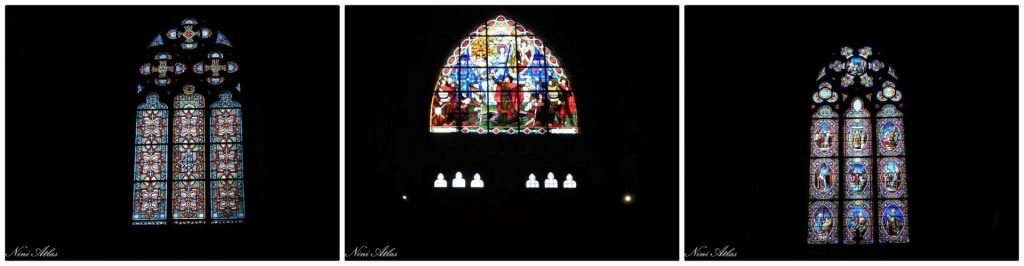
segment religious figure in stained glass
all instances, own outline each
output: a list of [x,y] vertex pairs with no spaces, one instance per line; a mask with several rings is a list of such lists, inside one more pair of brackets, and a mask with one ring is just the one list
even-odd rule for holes
[[871,208],[871,202],[862,200],[855,200],[846,202],[845,211],[846,223],[844,243],[849,244],[868,244],[873,243],[873,228]]
[[496,94],[494,100],[497,104],[497,110],[498,116],[496,119],[496,123],[502,125],[508,125],[518,123],[518,111],[519,101],[521,98],[518,88],[518,84],[514,83],[510,75],[504,75],[500,81],[494,74],[494,70],[493,72],[488,73],[488,77],[492,80]]
[[837,230],[839,222],[835,204],[829,201],[818,201],[812,203],[810,209],[811,214],[808,227],[809,228],[808,237],[808,242],[814,244],[831,244],[838,243]]
[[871,156],[871,125],[868,119],[871,114],[864,102],[861,98],[857,97],[852,100],[848,109],[845,115],[846,119],[844,123],[845,125],[843,130],[846,134],[845,143],[845,156],[856,157]]
[[863,150],[866,144],[867,140],[867,134],[863,127],[853,127],[849,133],[848,131],[849,137],[850,135],[852,149],[858,151]]
[[836,156],[838,151],[839,141],[838,132],[839,132],[837,120],[837,114],[827,105],[819,108],[814,116],[811,132],[811,152],[813,157],[827,157]]
[[902,158],[879,158],[880,185],[880,195],[884,198],[901,198],[905,194],[906,188],[904,184],[905,182],[905,172]]
[[550,100],[551,113],[555,115],[551,125],[554,127],[574,126],[576,121],[574,96],[572,97],[573,92],[571,88],[568,84],[568,80],[563,76],[558,78],[557,84],[555,80],[551,80],[548,88]]
[[578,128],[575,93],[567,74],[557,57],[532,30],[503,15],[499,15],[478,26],[461,41],[448,57],[434,86],[430,112],[430,132],[439,133],[507,134],[577,134]]
[[837,190],[838,174],[838,162],[834,159],[816,159],[812,161],[811,190],[811,198],[820,199],[829,199],[834,198]]
[[832,148],[833,130],[832,126],[827,123],[822,123],[817,126],[817,131],[813,137],[816,145],[819,151],[826,151]]
[[886,118],[888,119],[880,119],[879,122],[880,126],[879,131],[880,138],[881,140],[879,144],[881,153],[887,156],[895,156],[902,155],[902,124],[900,119]]
[[871,162],[869,159],[859,158],[846,158],[846,192],[845,196],[849,199],[865,199],[871,197],[872,171]]
[[879,222],[881,226],[880,232],[880,242],[885,243],[906,243],[908,240],[907,232],[906,228],[905,201],[895,200],[887,200],[882,203],[879,210],[880,216]]
[[[820,69],[816,80],[817,88],[811,96],[812,103],[810,155],[811,159],[810,208],[808,212],[808,244],[834,244],[826,230],[831,218],[841,222],[841,229],[835,239],[843,238],[842,244],[872,244],[877,235],[879,243],[907,243],[907,181],[903,126],[903,93],[896,87],[897,77],[891,65],[884,64],[869,46],[858,49],[843,46],[837,54],[838,58]],[[843,173],[842,193],[834,193],[836,187],[834,177],[839,170]],[[834,205],[843,206],[842,213],[830,214]],[[825,200],[840,200],[841,205]],[[841,136],[842,142],[838,144],[836,136]],[[878,206],[877,212],[871,206]]]

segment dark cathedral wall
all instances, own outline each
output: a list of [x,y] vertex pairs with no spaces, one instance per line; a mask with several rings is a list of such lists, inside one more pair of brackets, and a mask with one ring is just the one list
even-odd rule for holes
[[[713,248],[728,245],[736,249],[737,258],[685,257],[691,259],[801,260],[963,260],[1018,260],[1018,141],[1018,111],[1017,12],[1015,7],[713,7],[687,6],[686,13],[685,129],[685,220],[684,255],[702,246]],[[807,245],[811,98],[818,84],[815,80],[819,70],[833,61],[841,46],[871,46],[880,60],[895,68],[904,100],[909,244],[835,245]]]
[[[7,75],[6,108],[7,114],[6,247],[55,248],[59,259],[75,260],[160,259],[236,259],[309,259],[330,260],[339,259],[338,203],[339,167],[339,116],[338,7],[155,7],[39,7],[7,6]],[[213,28],[222,30],[236,47],[243,91],[234,98],[243,104],[246,222],[233,225],[193,225],[131,226],[135,108],[145,97],[135,92],[139,66],[147,56],[145,48],[155,35],[180,22],[184,17],[194,17]],[[165,103],[171,104],[172,95],[162,95]],[[217,95],[206,95],[209,104]]]
[[[360,246],[396,248],[399,259],[678,259],[678,248],[678,22],[678,7],[362,7],[348,6],[347,10],[346,113],[346,225],[345,254]],[[431,93],[444,60],[466,33],[500,12],[533,29],[563,62],[576,93],[581,134],[536,136],[433,134],[428,132]],[[458,170],[468,180],[478,171],[485,182],[485,190],[439,192],[431,187],[439,171],[450,181]],[[527,191],[524,187],[528,175],[533,172],[541,183],[552,170],[561,184],[569,172],[579,184],[577,190]],[[637,199],[632,205],[623,204],[623,195],[629,191]],[[401,201],[403,193],[411,200]]]

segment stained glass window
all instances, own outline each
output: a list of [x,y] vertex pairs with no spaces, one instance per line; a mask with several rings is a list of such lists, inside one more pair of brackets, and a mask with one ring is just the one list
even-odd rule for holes
[[877,149],[878,189],[880,198],[886,199],[879,204],[879,241],[883,243],[909,243],[907,220],[909,216],[907,212],[907,175],[905,159],[905,148],[903,136],[903,114],[899,109],[901,105],[902,93],[895,89],[895,82],[888,81],[883,84],[882,90],[877,93],[879,101],[882,102],[882,107],[876,120],[878,140]]
[[859,200],[846,201],[844,214],[845,220],[844,244],[873,243],[873,225],[871,201]]
[[172,217],[176,223],[184,224],[191,223],[205,223],[205,216],[206,195],[204,185],[207,181],[205,172],[206,158],[204,149],[206,140],[204,115],[205,99],[203,95],[195,92],[194,86],[186,85],[182,94],[177,95],[174,99],[174,143],[173,166],[174,170],[172,188]]
[[[140,81],[136,88],[137,93],[146,93],[145,103],[138,106],[136,124],[136,146],[133,225],[152,225],[167,224],[169,219],[175,224],[236,223],[245,219],[241,104],[232,98],[241,88],[236,75],[240,65],[233,59],[233,47],[224,34],[201,25],[198,19],[187,18],[173,28],[158,34],[148,45],[146,61],[139,67]],[[208,106],[204,92],[217,94],[217,100]],[[174,95],[170,106],[161,102],[161,95]]]
[[432,97],[430,116],[430,132],[439,133],[495,134],[577,134],[578,128],[575,93],[567,73],[558,58],[531,29],[503,15],[499,15],[477,27],[460,41],[446,60],[438,77]]
[[818,158],[811,161],[811,188],[810,192],[813,199],[835,199],[838,189],[838,177],[839,165],[837,159],[829,158]]
[[906,200],[884,200],[879,206],[879,226],[880,242],[887,243],[904,243],[909,241],[906,223]]
[[146,95],[145,102],[138,106],[136,116],[135,167],[133,202],[133,224],[142,225],[150,225],[165,224],[167,215],[167,190],[168,170],[167,165],[168,151],[168,106],[160,101],[159,94],[152,92]]
[[810,219],[808,222],[808,242],[812,244],[833,244],[838,243],[837,233],[839,226],[838,221],[838,217],[835,201],[813,201],[809,206]]
[[892,68],[881,61],[870,46],[857,49],[842,47],[837,54],[837,58],[819,71],[816,81],[818,85],[811,98],[811,149],[808,221],[808,244],[865,244],[878,243],[909,243],[908,225],[905,150],[903,136],[902,92],[896,88],[897,76]]
[[240,104],[232,99],[232,93],[226,89],[219,94],[219,100],[210,105],[210,161],[210,178],[212,179],[210,187],[211,207],[211,216],[213,223],[232,223],[244,218],[245,212],[243,197],[243,177],[241,108]]

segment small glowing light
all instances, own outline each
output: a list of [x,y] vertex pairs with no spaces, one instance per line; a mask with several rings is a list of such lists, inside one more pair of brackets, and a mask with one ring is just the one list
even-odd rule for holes
[[554,177],[554,176],[553,172],[549,172],[547,176],[547,178],[544,183],[544,187],[547,188],[558,188],[558,182]]
[[457,188],[463,188],[466,186],[465,181],[461,172],[456,172],[455,177],[452,182],[452,187]]
[[483,188],[484,186],[484,184],[479,173],[475,173],[477,174],[474,174],[473,179],[471,182],[471,183],[470,187],[475,188]]
[[407,195],[402,195],[402,199],[404,200],[408,200],[408,199]]
[[625,194],[624,198],[624,202],[628,204],[629,203],[631,203],[633,199],[631,195],[629,194]]
[[444,175],[441,173],[440,172],[437,176],[437,180],[435,180],[434,185],[435,188],[445,188],[449,185],[447,185],[447,181],[444,179]]
[[526,184],[526,188],[539,188],[539,183],[536,179],[536,177],[532,172],[529,176],[529,180],[527,180]]

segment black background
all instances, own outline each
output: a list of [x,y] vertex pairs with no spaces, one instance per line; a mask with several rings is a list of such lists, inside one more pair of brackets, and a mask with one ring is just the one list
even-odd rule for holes
[[[686,8],[685,90],[685,225],[684,254],[704,245],[711,249],[730,245],[740,259],[1018,259],[1017,122],[1018,70],[1017,7],[690,7]],[[894,67],[899,76],[898,87],[904,93],[909,207],[910,244],[878,244],[859,246],[806,244],[807,230],[810,106],[818,71],[832,61],[841,46],[861,47],[871,45],[879,59]]]
[[[55,248],[59,259],[305,259],[334,260],[339,258],[338,205],[339,156],[338,7],[156,7],[7,7],[7,120],[6,246],[10,249],[23,245],[33,249],[48,246]],[[184,17],[194,17],[214,29],[222,30],[236,47],[243,93],[234,97],[243,104],[247,220],[243,224],[131,226],[135,107],[144,100],[135,92],[139,66],[146,57],[145,48],[155,35],[179,23]]]
[[[678,152],[678,90],[678,7],[347,7],[346,12],[346,235],[344,251],[347,259],[379,259],[383,257],[357,256],[352,251],[375,253],[378,248],[390,247],[397,256],[383,259],[678,259]],[[580,135],[472,135],[428,133],[431,92],[446,58],[467,33],[501,12],[534,30],[557,55],[571,78],[578,105]],[[436,190],[431,187],[438,173],[444,173],[449,182],[456,171],[462,171],[466,180],[479,171],[487,187],[482,190]],[[542,179],[552,170],[560,181],[570,172],[579,185],[577,189],[527,191],[522,187],[530,172]],[[623,202],[625,192],[636,197],[632,205]]]

